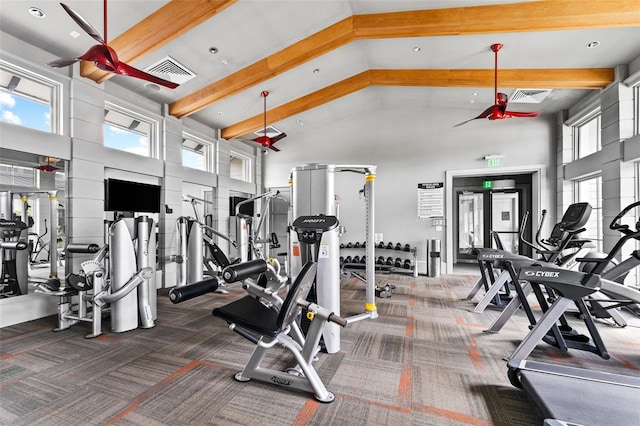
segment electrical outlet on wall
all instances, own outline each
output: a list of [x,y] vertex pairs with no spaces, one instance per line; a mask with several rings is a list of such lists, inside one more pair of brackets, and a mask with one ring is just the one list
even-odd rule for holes
[[383,234],[381,233],[374,233],[374,239],[376,244],[381,243],[379,242],[383,241]]

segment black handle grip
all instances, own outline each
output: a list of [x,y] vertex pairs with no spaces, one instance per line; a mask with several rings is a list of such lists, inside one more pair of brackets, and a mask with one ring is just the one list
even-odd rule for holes
[[329,315],[328,320],[329,322],[333,322],[344,328],[344,326],[345,328],[348,324],[347,320],[339,316],[332,313],[332,314]]
[[172,303],[176,304],[217,290],[219,286],[218,278],[212,278],[210,279],[201,281],[185,286],[173,288],[169,293],[169,297]]
[[267,263],[261,259],[256,259],[246,262],[228,266],[223,270],[222,275],[223,279],[228,283],[231,283],[243,280],[251,276],[259,274],[267,270]]
[[71,253],[84,253],[95,254],[100,250],[100,246],[96,244],[89,244],[71,243],[66,246],[66,252]]

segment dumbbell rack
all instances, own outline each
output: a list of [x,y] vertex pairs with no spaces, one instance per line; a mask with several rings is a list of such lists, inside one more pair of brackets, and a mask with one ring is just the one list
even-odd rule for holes
[[[411,274],[415,277],[418,277],[417,254],[417,248],[404,244],[400,244],[401,249],[395,248],[399,243],[390,247],[387,244],[382,247],[376,244],[375,251],[377,260],[379,256],[385,257],[385,263],[381,265],[376,262],[376,271],[404,274]],[[355,247],[356,243],[350,243],[348,242],[340,245],[340,252],[341,258],[354,257],[362,257],[365,253],[365,247],[361,246]],[[351,262],[341,263],[342,267],[349,269],[352,268],[363,267],[365,263]],[[399,267],[395,265],[395,259],[393,265],[388,265],[386,261],[389,257],[402,259],[402,266]],[[407,260],[410,260],[410,268],[405,268],[404,265]],[[391,253],[395,253],[394,257]],[[405,248],[409,246],[408,250]]]

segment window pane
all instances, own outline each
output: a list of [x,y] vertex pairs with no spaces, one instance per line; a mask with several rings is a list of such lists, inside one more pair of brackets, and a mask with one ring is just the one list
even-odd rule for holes
[[6,122],[46,132],[53,132],[52,119],[52,103],[54,86],[39,81],[35,78],[30,78],[15,70],[3,66],[0,70],[0,121]]
[[24,167],[5,164],[0,164],[0,184],[30,187],[35,187],[34,173],[34,169],[30,167]]
[[182,152],[182,164],[187,167],[194,168],[199,170],[208,171],[207,163],[207,159],[210,154],[210,149],[211,145],[209,143],[195,139],[191,137],[183,137]]
[[248,182],[251,182],[250,169],[251,171],[250,163],[250,159],[235,153],[231,153],[230,160],[230,177],[234,179],[241,180]]
[[600,114],[587,122],[576,127],[575,129],[577,141],[577,158],[582,158],[599,151],[601,147],[600,138]]
[[107,147],[121,150],[135,154],[150,157],[151,155],[151,123],[112,108],[106,108],[105,113],[104,136],[104,145]]

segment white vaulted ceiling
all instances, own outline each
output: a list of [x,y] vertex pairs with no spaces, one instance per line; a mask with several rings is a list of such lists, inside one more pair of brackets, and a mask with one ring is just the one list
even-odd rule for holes
[[[613,78],[613,68],[640,56],[640,3],[635,0],[600,1],[550,0],[545,1],[415,0],[109,0],[108,5],[108,40],[123,60],[141,70],[168,55],[197,75],[176,89],[150,90],[141,79],[110,75],[111,80],[157,102],[169,104],[170,113],[179,117],[190,116],[222,131],[223,138],[241,137],[262,127],[262,90],[268,90],[268,123],[291,135],[296,132],[296,121],[305,122],[305,128],[326,126],[340,116],[381,103],[445,109],[468,109],[471,118],[493,103],[493,53],[488,46],[496,42],[505,44],[499,55],[499,87],[510,96],[515,88],[549,88],[554,90],[539,104],[519,104],[511,109],[555,113],[570,106],[591,90],[605,87]],[[78,56],[95,43],[54,0],[0,0],[0,26],[4,32],[50,52],[52,59]],[[63,1],[94,26],[98,32],[103,33],[102,0],[67,0]],[[80,75],[102,82],[105,76],[83,63]],[[43,20],[32,17],[26,9],[37,6],[47,14]],[[593,50],[585,46],[594,40],[601,44]],[[76,39],[68,34],[73,31],[81,33]]]

